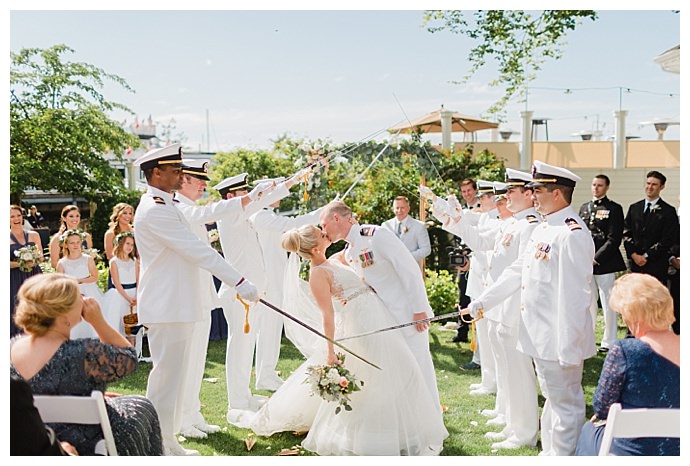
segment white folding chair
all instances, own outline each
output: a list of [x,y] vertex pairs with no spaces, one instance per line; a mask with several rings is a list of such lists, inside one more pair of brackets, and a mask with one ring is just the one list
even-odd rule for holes
[[617,403],[611,406],[609,412],[598,456],[609,456],[611,447],[614,438],[672,437],[680,439],[680,409],[662,408],[652,408],[622,409],[621,404]]
[[[102,392],[95,390],[88,396],[65,396],[43,395],[34,395],[34,402],[44,423],[100,424],[105,439],[95,446],[97,454],[101,448],[104,455],[113,456],[118,455]],[[105,443],[106,448],[102,449],[101,442]]]

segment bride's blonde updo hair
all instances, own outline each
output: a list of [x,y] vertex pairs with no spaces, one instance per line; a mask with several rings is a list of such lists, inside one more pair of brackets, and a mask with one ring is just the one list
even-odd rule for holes
[[286,250],[290,252],[296,252],[298,255],[307,260],[312,260],[312,255],[311,250],[317,246],[319,236],[321,232],[315,225],[305,225],[299,228],[289,230],[282,235],[281,246]]
[[77,280],[70,276],[56,272],[47,274],[39,274],[31,277],[24,282],[18,292],[18,302],[14,318],[16,324],[28,334],[39,336],[45,335],[57,318],[70,312],[74,307],[81,294]]

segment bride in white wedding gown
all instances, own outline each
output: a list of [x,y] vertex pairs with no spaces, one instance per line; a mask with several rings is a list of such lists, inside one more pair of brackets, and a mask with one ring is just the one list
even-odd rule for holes
[[[350,395],[352,410],[335,414],[336,404],[311,395],[309,385],[305,383],[307,366],[335,363],[336,359],[334,345],[314,336],[310,358],[298,368],[273,395],[252,420],[250,427],[256,434],[267,436],[284,431],[309,431],[301,446],[320,455],[438,455],[448,434],[443,422],[441,410],[430,393],[417,362],[401,334],[395,330],[374,335],[348,340],[346,346],[359,355],[379,366],[379,370],[348,354],[344,364],[357,379],[364,381],[363,389]],[[308,225],[283,234],[283,247],[311,262],[309,285],[313,296],[302,301],[301,306],[317,307],[321,311],[323,333],[333,339],[361,333],[397,324],[394,318],[371,288],[335,255],[328,260],[324,253],[330,242],[316,226]],[[294,286],[290,292],[294,295],[300,287]]]

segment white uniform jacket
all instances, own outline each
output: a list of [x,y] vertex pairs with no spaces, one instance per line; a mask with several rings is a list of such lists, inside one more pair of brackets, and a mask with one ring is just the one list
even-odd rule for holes
[[476,299],[482,303],[486,309],[491,309],[521,288],[521,320],[519,334],[518,349],[535,358],[572,365],[579,364],[596,353],[592,320],[589,310],[591,295],[592,266],[594,254],[594,245],[586,225],[570,205],[559,211],[548,215],[543,222],[535,227],[525,250],[510,268],[506,269],[497,280]]
[[137,288],[138,312],[140,322],[144,324],[155,323],[195,322],[204,318],[204,311],[199,305],[200,299],[198,287],[189,285],[197,279],[197,268],[204,268],[224,282],[233,287],[240,279],[242,275],[205,242],[201,241],[191,230],[189,225],[180,211],[173,204],[172,195],[156,188],[150,186],[142,196],[134,218],[137,245],[140,255],[140,281]]
[[[417,262],[421,262],[425,258],[431,253],[431,248],[429,235],[425,223],[413,218],[407,215],[401,223],[401,229],[400,236],[398,236],[412,254],[414,258]],[[382,226],[394,233],[397,236],[398,219],[395,217],[384,222]]]
[[411,322],[413,313],[426,312],[427,317],[432,317],[433,313],[427,297],[424,281],[420,274],[419,267],[408,250],[397,238],[393,233],[386,229],[375,225],[356,225],[351,228],[346,240],[349,244],[345,252],[345,257],[349,264],[377,293],[399,323]]

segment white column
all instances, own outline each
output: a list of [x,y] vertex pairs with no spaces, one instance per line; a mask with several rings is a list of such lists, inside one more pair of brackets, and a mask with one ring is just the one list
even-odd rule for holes
[[452,116],[452,112],[443,108],[442,107],[441,114],[442,136],[442,150],[450,149],[451,145],[451,138]]
[[616,121],[615,139],[614,143],[613,166],[614,169],[623,169],[626,165],[626,153],[627,143],[625,131],[625,121],[628,111],[624,110],[617,111],[614,111],[614,117]]
[[531,168],[532,162],[532,127],[531,129],[533,112],[531,111],[523,111],[520,113],[522,120],[522,136],[520,150],[520,169],[528,172]]

